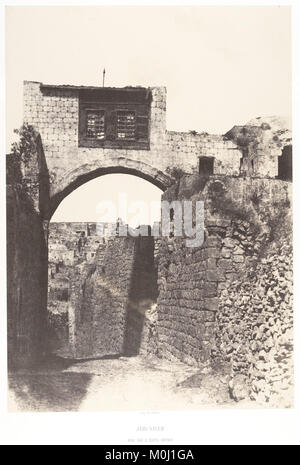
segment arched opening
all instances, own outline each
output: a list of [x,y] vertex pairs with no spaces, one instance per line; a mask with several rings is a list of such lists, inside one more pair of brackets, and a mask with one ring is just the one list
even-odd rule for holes
[[[122,173],[110,173],[83,183],[77,188],[73,185],[64,190],[64,196],[49,222],[48,254],[48,317],[51,352],[63,357],[81,359],[120,355],[138,355],[147,343],[154,314],[156,310],[157,288],[157,271],[154,258],[154,237],[150,235],[153,223],[160,220],[160,201],[162,189],[142,178]],[[139,231],[141,235],[131,235],[133,231]],[[126,224],[133,229],[125,228]],[[148,230],[148,236],[143,236]],[[139,229],[140,225],[147,226]]]
[[136,178],[144,179],[164,192],[174,181],[172,177],[153,167],[152,166],[139,161],[127,159],[120,157],[118,158],[109,158],[105,161],[101,160],[101,167],[97,166],[99,162],[98,160],[88,163],[68,172],[61,178],[57,180],[56,185],[60,187],[54,187],[54,189],[51,196],[48,217],[50,219],[63,200],[76,189],[90,181],[96,178],[110,174],[125,174],[134,176]]

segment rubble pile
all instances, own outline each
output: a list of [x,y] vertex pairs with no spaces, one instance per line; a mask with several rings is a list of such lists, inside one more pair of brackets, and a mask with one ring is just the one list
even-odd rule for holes
[[266,247],[262,256],[258,256],[257,260],[246,270],[242,280],[232,282],[231,286],[221,290],[218,312],[216,316],[216,349],[213,353],[215,357],[220,355],[226,361],[231,363],[232,371],[232,378],[230,384],[231,395],[237,400],[249,397],[254,400],[276,406],[287,407],[291,406],[293,385],[293,320],[292,297],[292,256],[291,235],[287,224],[284,234],[280,234]]

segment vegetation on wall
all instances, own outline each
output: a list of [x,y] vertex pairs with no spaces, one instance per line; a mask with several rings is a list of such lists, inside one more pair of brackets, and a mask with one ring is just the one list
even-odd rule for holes
[[255,251],[258,257],[263,257],[270,243],[274,241],[278,240],[278,228],[285,224],[286,219],[290,211],[290,203],[288,199],[283,199],[277,202],[265,202],[269,195],[263,185],[253,190],[247,205],[244,202],[242,205],[232,199],[228,193],[224,184],[220,180],[210,184],[208,188],[208,197],[211,205],[212,213],[225,215],[234,222],[248,222],[251,226],[252,241],[257,241],[260,245]]
[[7,179],[9,184],[17,183],[21,183],[22,180],[21,165],[28,166],[30,162],[33,153],[35,153],[37,149],[37,143],[36,143],[38,134],[32,125],[25,123],[18,129],[15,129],[13,132],[19,135],[19,141],[12,143],[11,148],[11,152],[7,158]]
[[181,168],[173,167],[167,167],[166,169],[166,173],[175,180],[178,181],[185,175],[185,173]]
[[208,196],[211,203],[212,211],[215,212],[221,212],[232,219],[238,219],[245,220],[249,219],[249,212],[243,207],[241,207],[228,196],[226,189],[223,183],[219,181],[215,181],[209,185],[208,190]]
[[19,135],[19,142],[13,142],[11,150],[11,154],[22,161],[27,167],[31,158],[32,154],[36,152],[37,148],[36,142],[38,134],[32,125],[28,124],[29,123],[24,123],[19,129],[15,129],[14,132]]

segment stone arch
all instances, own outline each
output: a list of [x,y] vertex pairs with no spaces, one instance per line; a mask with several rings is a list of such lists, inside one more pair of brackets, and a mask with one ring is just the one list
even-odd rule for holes
[[[109,245],[104,254],[101,262],[96,259],[91,278],[88,274],[93,268],[79,272],[75,266],[70,278],[69,295],[60,290],[54,295],[56,300],[69,299],[69,304],[76,317],[69,320],[66,333],[63,333],[64,341],[55,336],[51,336],[50,345],[54,347],[54,353],[61,355],[60,349],[66,344],[77,358],[93,357],[103,355],[102,350],[107,354],[118,354],[137,355],[143,344],[143,330],[144,320],[143,311],[150,310],[156,303],[158,291],[157,282],[157,270],[154,258],[154,238],[150,236],[146,238],[123,238],[115,243]],[[121,173],[133,175],[144,179],[164,191],[173,181],[172,177],[152,166],[137,160],[120,157],[107,157],[105,161],[101,160],[92,160],[66,172],[60,177],[52,179],[52,193],[48,215],[48,221],[62,201],[77,188],[95,178],[112,173]],[[122,276],[122,287],[126,281],[128,296],[127,300],[122,300],[120,305],[116,292],[121,292],[116,283],[120,254],[126,258],[126,266]],[[105,333],[106,329],[96,332],[89,326],[91,318],[101,321],[101,327],[105,328],[109,327],[111,332]],[[116,317],[120,313],[124,319],[124,328],[121,319]],[[93,287],[93,279],[97,279],[97,287]],[[115,265],[112,272],[111,262]],[[112,323],[107,325],[108,319]]]
[[49,210],[47,216],[49,220],[64,198],[68,196],[72,192],[79,187],[89,181],[96,178],[107,174],[118,173],[130,174],[139,177],[148,181],[164,191],[172,184],[172,177],[152,166],[143,162],[122,157],[117,157],[115,158],[111,158],[103,162],[103,160],[93,160],[82,165],[65,173],[64,176],[56,180],[52,188],[52,194],[50,197],[50,201]]

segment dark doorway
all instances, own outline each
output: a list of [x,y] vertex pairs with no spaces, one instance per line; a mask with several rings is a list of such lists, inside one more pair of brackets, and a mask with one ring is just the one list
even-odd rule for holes
[[289,146],[285,146],[282,151],[282,155],[278,157],[278,179],[284,180],[287,181],[292,181],[292,147],[290,144]]

